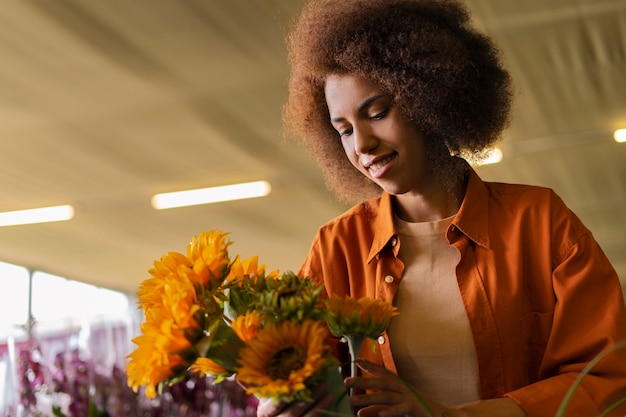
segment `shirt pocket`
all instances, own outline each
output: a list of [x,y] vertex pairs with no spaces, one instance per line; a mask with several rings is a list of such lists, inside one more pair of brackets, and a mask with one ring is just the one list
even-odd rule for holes
[[553,322],[554,312],[545,313],[531,312],[522,317],[522,324],[521,328],[524,345],[525,369],[527,381],[531,383],[539,380],[540,370],[550,336]]

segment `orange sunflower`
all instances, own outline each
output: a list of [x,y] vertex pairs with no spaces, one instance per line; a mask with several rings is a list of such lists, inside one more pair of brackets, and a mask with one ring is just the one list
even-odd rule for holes
[[371,338],[376,338],[382,334],[388,326],[391,318],[399,314],[396,307],[387,301],[374,299],[366,297],[358,299],[349,296],[341,297],[334,294],[326,301],[326,305],[331,314],[329,321],[329,326],[332,332],[336,336],[357,336]]
[[277,279],[279,276],[279,271],[277,270],[272,271],[266,275],[266,265],[262,264],[258,265],[258,256],[254,256],[248,259],[241,259],[238,255],[232,263],[229,274],[226,278],[227,283],[238,279],[240,285],[243,285],[245,278],[250,279],[252,283],[257,283],[259,277],[263,277],[263,279]]
[[185,278],[171,276],[166,282],[162,296],[163,305],[166,311],[170,314],[176,324],[183,328],[199,328],[199,324],[194,316],[201,309],[195,287],[189,279]]
[[199,357],[194,362],[189,369],[190,371],[198,374],[202,377],[208,376],[219,377],[226,374],[229,375],[231,374],[225,368],[209,358]]
[[240,353],[240,367],[236,376],[237,380],[247,387],[247,394],[254,394],[259,397],[269,397],[282,400],[287,402],[300,399],[310,399],[310,392],[309,387],[324,378],[326,372],[333,363],[331,358],[326,340],[329,334],[326,324],[319,321],[307,320],[299,324],[288,321],[266,327],[257,334]]
[[265,265],[258,265],[258,256],[255,256],[249,259],[242,260],[238,255],[233,262],[230,269],[229,274],[226,278],[226,281],[240,280],[247,276],[248,277],[255,277],[264,274],[265,270]]
[[232,324],[232,328],[242,342],[247,343],[258,334],[262,327],[264,316],[261,312],[254,310],[237,317]]
[[173,275],[178,275],[178,271],[182,267],[187,269],[191,269],[191,261],[185,256],[179,253],[171,252],[166,255],[162,256],[159,261],[154,261],[154,267],[149,270],[151,278],[143,281],[140,285],[137,294],[140,307],[146,310],[153,308],[160,308],[162,305],[162,296],[167,278]]
[[185,365],[185,360],[176,352],[182,352],[192,345],[185,339],[183,331],[170,320],[164,319],[159,322],[143,322],[141,328],[143,334],[133,339],[138,348],[128,355],[130,360],[126,367],[128,378],[128,384],[136,393],[141,385],[146,387],[146,395],[150,398],[155,398],[157,385],[177,374]]
[[142,335],[132,340],[137,344],[137,349],[128,356],[130,360],[127,366],[128,383],[136,392],[141,385],[146,387],[146,394],[150,397],[154,397],[159,384],[179,375],[199,355],[194,346],[207,329],[215,329],[218,325],[223,313],[221,304],[225,299],[223,282],[229,272],[230,264],[228,249],[227,233],[213,230],[193,237],[187,248],[186,255],[175,252],[171,252],[157,260],[149,271],[151,277],[141,283],[137,294],[140,308],[144,310],[146,320],[142,325]]
[[198,237],[194,236],[187,247],[187,258],[191,261],[193,271],[189,272],[189,277],[194,281],[206,288],[210,290],[221,285],[224,279],[228,274],[230,260],[228,252],[228,247],[233,242],[227,241],[228,234],[217,230],[208,231],[200,233]]

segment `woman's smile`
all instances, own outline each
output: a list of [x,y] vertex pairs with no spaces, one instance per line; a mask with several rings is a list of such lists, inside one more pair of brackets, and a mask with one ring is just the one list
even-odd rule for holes
[[383,176],[387,170],[391,168],[389,164],[399,155],[395,152],[391,153],[391,154],[377,158],[375,158],[371,161],[363,165],[369,172],[373,178],[378,178]]
[[423,136],[416,126],[406,118],[391,96],[387,94],[379,87],[365,78],[350,74],[340,75],[334,74],[327,77],[325,88],[325,95],[331,123],[338,135],[347,157],[354,167],[390,194],[398,195],[413,192],[420,193],[424,191],[424,184],[429,181],[428,159]]

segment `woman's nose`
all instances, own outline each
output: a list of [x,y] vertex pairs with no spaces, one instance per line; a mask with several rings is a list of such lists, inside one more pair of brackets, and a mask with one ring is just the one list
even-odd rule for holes
[[353,132],[354,136],[354,142],[355,152],[358,154],[365,154],[369,153],[378,146],[378,140],[376,136],[369,129],[362,127],[355,127]]

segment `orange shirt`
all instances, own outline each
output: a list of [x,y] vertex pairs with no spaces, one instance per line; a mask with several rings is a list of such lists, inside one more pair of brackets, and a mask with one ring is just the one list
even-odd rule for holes
[[[508,396],[521,405],[529,417],[547,417],[554,416],[566,393],[582,369],[604,349],[626,339],[626,312],[622,290],[616,273],[591,233],[552,190],[542,187],[483,182],[474,171],[470,170],[466,194],[459,211],[446,233],[446,238],[461,254],[456,273],[462,299],[465,306],[477,351],[481,398],[486,399]],[[320,228],[299,273],[324,282],[328,294],[349,295],[358,298],[365,296],[393,301],[405,268],[398,257],[400,242],[393,224],[392,197],[385,193],[379,198],[363,202]],[[596,416],[610,404],[626,394],[626,349],[619,349],[597,364],[576,391],[566,415],[587,417]],[[392,354],[385,334],[379,338],[379,348],[373,353],[365,343],[361,355],[396,371]],[[416,337],[427,337],[416,329]],[[614,415],[625,415],[623,409]]]

